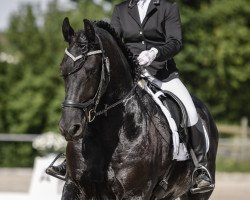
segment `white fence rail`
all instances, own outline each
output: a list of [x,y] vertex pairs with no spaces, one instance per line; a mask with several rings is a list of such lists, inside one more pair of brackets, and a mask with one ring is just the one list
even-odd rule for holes
[[36,137],[40,135],[41,134],[14,134],[4,133],[0,133],[0,141],[3,142],[32,142]]
[[217,124],[217,127],[220,133],[225,133],[235,135],[241,135],[241,137],[245,137],[246,139],[247,135],[250,135],[250,128],[248,126],[248,118],[244,117],[243,117],[240,122],[240,125],[235,125],[221,124]]
[[242,140],[242,138],[235,138],[233,139],[220,139],[219,144],[217,155],[219,157],[229,159],[229,158],[236,161],[250,161],[250,153],[249,155],[250,149],[250,140]]
[[[219,142],[218,155],[218,156],[227,157],[229,157],[237,160],[240,159],[246,160],[250,160],[250,154],[247,152],[250,152],[250,129],[248,126],[248,119],[246,118],[242,118],[239,126],[235,125],[216,124],[220,133],[225,133],[234,136],[229,138],[230,139],[220,138]],[[0,133],[0,142],[30,142],[34,141],[35,138],[41,134],[18,134]]]
[[[221,133],[225,133],[237,136],[238,138],[239,136],[243,139],[245,139],[247,140],[249,134],[250,136],[250,129],[248,126],[248,119],[245,117],[244,116],[241,120],[241,121],[240,125],[235,125],[221,124],[217,124],[217,126],[220,134]],[[0,142],[32,142],[36,137],[40,135],[41,134],[16,134],[4,133],[0,133]]]

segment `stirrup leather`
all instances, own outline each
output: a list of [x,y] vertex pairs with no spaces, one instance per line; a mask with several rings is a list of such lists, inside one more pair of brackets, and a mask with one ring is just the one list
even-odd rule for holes
[[215,186],[213,183],[210,183],[210,185],[203,187],[200,188],[196,187],[195,186],[196,182],[195,184],[195,179],[196,173],[198,170],[205,174],[209,177],[210,180],[212,180],[212,178],[209,172],[206,167],[205,167],[201,165],[200,166],[195,168],[192,174],[192,188],[190,190],[191,193],[194,194],[199,193],[203,193],[208,192],[213,190]]
[[47,174],[52,176],[61,180],[66,181],[66,176],[59,175],[54,172],[50,170],[54,165],[55,162],[60,158],[64,158],[66,157],[65,154],[61,153],[59,154],[58,154],[49,166],[45,171]]

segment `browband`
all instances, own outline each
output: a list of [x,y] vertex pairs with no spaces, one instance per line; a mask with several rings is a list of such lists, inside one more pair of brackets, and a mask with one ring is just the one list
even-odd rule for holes
[[[83,56],[84,55],[80,55],[76,57],[71,54],[67,49],[66,47],[65,52],[74,62],[82,58]],[[92,51],[87,53],[87,57],[88,56],[96,54],[101,54],[102,52],[102,50],[95,50],[97,51]]]

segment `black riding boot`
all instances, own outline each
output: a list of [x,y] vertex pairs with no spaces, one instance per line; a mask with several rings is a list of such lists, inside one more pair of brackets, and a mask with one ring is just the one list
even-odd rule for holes
[[194,161],[196,166],[196,168],[193,174],[193,187],[191,190],[192,193],[201,193],[210,191],[214,189],[214,185],[212,183],[211,177],[209,172],[206,167],[207,167],[206,143],[203,126],[201,120],[199,119],[197,123],[193,126],[189,128],[191,128],[191,142],[194,153],[198,161]]
[[56,166],[49,166],[46,170],[47,173],[51,175],[64,176],[66,175],[66,158],[62,163]]

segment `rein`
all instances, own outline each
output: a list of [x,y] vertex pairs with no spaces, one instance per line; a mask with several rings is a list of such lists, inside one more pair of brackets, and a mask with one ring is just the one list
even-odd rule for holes
[[[137,84],[135,84],[128,94],[125,97],[110,105],[105,107],[106,108],[102,110],[97,112],[96,109],[100,101],[100,99],[102,95],[105,91],[110,81],[110,66],[109,59],[105,54],[105,53],[102,42],[99,36],[97,35],[95,36],[99,39],[99,44],[101,49],[99,50],[91,51],[86,54],[88,56],[99,54],[102,54],[102,67],[101,76],[98,88],[94,97],[86,101],[81,103],[75,102],[71,100],[65,100],[62,104],[62,108],[68,107],[75,108],[83,110],[86,116],[88,123],[89,123],[93,122],[96,116],[99,116],[105,113],[109,110],[124,102],[134,91],[137,86]],[[83,58],[83,55],[76,56],[76,57],[71,54],[66,47],[65,51],[66,55],[67,55],[75,62],[80,59]],[[83,64],[79,64],[81,65],[71,72],[68,73],[67,76],[77,72],[78,71],[83,67]],[[89,109],[90,105],[92,108]]]

